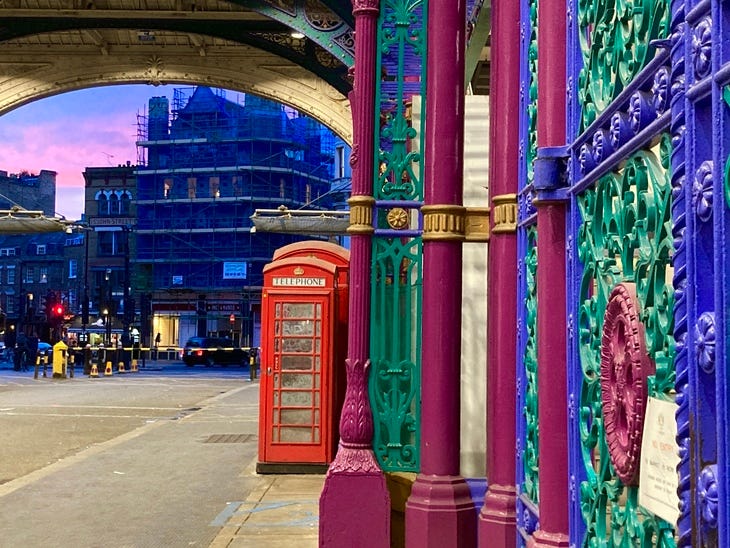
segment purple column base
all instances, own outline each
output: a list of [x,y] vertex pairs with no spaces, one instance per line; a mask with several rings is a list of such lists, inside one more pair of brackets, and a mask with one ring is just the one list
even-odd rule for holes
[[326,478],[319,505],[320,514],[319,535],[319,546],[335,548],[390,548],[390,500],[383,473],[379,471],[346,472],[329,470]]
[[567,548],[570,545],[568,536],[564,534],[550,533],[538,530],[532,536],[528,541],[526,545],[530,548],[549,547]]
[[479,546],[486,548],[514,548],[516,544],[516,489],[512,486],[490,484],[479,518]]
[[476,516],[475,505],[468,484],[459,476],[440,476],[419,474],[412,487],[411,494],[406,504],[406,546],[413,548],[441,548],[450,547],[471,548],[476,546]]

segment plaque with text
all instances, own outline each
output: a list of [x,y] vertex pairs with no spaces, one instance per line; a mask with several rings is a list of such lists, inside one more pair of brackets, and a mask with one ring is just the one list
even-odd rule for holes
[[647,406],[642,441],[638,500],[640,505],[652,513],[670,523],[676,523],[679,515],[677,488],[679,483],[677,469],[679,458],[676,440],[677,429],[675,415],[677,408],[676,403],[649,397]]

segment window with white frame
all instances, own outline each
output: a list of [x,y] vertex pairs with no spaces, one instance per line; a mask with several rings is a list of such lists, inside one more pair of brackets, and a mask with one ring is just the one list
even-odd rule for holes
[[48,283],[48,267],[42,266],[43,267],[39,267],[39,283]]
[[15,284],[16,272],[15,266],[10,266],[7,270],[7,284],[9,285],[13,285]]
[[73,279],[77,278],[78,272],[78,260],[76,259],[69,259],[68,268],[68,278]]
[[39,255],[45,255],[46,253],[46,245],[44,244],[38,244],[36,247],[36,254]]
[[22,279],[23,283],[34,283],[35,275],[35,266],[26,265],[22,272]]
[[12,256],[16,255],[16,250],[13,246],[8,248],[0,248],[0,256]]

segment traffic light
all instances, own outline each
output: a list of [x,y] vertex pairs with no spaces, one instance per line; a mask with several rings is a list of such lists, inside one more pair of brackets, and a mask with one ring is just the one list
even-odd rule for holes
[[54,315],[54,310],[58,302],[55,292],[49,290],[45,297],[42,301],[46,316],[46,320],[49,322],[52,322]]
[[63,318],[65,314],[65,309],[63,305],[59,303],[60,304],[55,304],[52,309],[52,313],[53,317],[63,319]]

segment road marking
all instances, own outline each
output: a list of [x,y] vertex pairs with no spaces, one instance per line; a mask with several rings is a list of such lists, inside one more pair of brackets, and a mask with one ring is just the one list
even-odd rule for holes
[[[220,523],[219,518],[225,514],[227,520],[237,517],[243,517],[242,521],[229,524],[240,526],[255,528],[304,526],[316,526],[318,522],[318,509],[319,501],[315,499],[291,500],[284,502],[272,502],[268,503],[254,502],[228,503],[230,504],[239,504],[233,513],[228,506],[211,524],[223,527],[227,522]],[[249,521],[249,517],[256,514],[267,514],[266,521],[253,523]],[[314,507],[314,511],[303,508],[297,510],[289,507],[297,506]],[[286,508],[286,512],[279,512],[280,516],[277,520],[276,512]]]
[[244,503],[241,501],[236,501],[234,502],[228,502],[225,509],[219,513],[213,521],[208,525],[215,527],[223,527],[231,517],[235,514],[238,507]]

